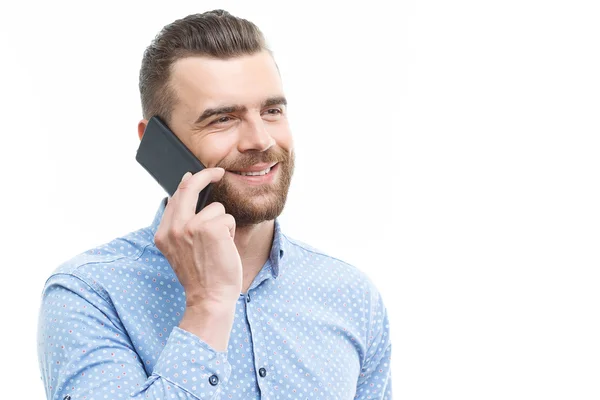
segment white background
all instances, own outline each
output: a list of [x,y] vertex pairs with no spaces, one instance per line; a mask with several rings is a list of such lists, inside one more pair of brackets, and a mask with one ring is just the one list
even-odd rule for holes
[[2,256],[0,392],[3,398],[44,398],[36,354],[37,311],[44,280],[60,263],[86,249],[149,224],[164,193],[134,160],[138,142],[136,125],[140,117],[137,81],[142,52],[163,25],[188,14],[221,7],[257,23],[266,35],[282,71],[298,155],[297,168],[283,222],[286,233],[356,265],[374,280],[389,307],[392,329],[394,398],[402,399],[598,399],[600,395],[600,245],[600,12],[596,1],[475,1],[409,0],[398,3],[378,1],[356,3],[247,1],[115,2],[3,2],[0,9],[0,145]]

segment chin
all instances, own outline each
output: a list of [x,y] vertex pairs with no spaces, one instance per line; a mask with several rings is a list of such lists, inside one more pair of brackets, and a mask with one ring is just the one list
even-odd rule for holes
[[273,172],[277,174],[271,182],[244,182],[238,178],[227,174],[222,181],[214,184],[209,200],[219,202],[225,207],[226,212],[232,215],[236,221],[236,226],[240,227],[254,225],[277,218],[283,211],[286,201],[291,180],[292,170],[291,165],[281,163],[281,168],[275,168]]
[[281,214],[285,206],[286,196],[282,196],[275,193],[265,195],[258,195],[236,201],[229,204],[224,204],[226,211],[232,215],[236,221],[236,226],[240,227],[258,224],[262,222],[274,220]]

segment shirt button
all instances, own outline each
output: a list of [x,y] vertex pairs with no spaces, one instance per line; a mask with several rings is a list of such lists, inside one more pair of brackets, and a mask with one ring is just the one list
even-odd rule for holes
[[260,368],[259,370],[259,374],[261,377],[265,377],[267,374],[267,372],[265,368]]
[[71,396],[70,395],[66,395],[63,399],[64,400],[71,400]]
[[215,375],[213,375],[209,377],[209,382],[212,386],[216,386],[218,384],[219,380],[217,376]]
[[248,293],[246,297],[247,303],[249,303],[251,301],[250,296]]

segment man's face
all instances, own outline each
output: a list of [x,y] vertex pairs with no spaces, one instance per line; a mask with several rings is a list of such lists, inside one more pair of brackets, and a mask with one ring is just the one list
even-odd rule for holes
[[171,117],[170,128],[206,167],[222,167],[227,171],[221,181],[214,183],[210,200],[220,202],[225,206],[226,211],[234,216],[237,226],[245,226],[276,218],[283,211],[294,168],[293,142],[289,127],[285,102],[280,76],[274,61],[268,52],[222,60],[199,57],[188,57],[178,60],[172,67],[171,84],[176,95],[176,101]]

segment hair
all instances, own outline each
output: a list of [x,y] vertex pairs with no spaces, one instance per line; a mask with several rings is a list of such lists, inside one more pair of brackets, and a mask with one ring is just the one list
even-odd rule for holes
[[171,67],[179,59],[190,56],[203,56],[221,59],[229,59],[235,57],[254,54],[264,50],[269,51],[263,34],[255,24],[245,19],[237,17],[224,10],[219,9],[197,14],[193,14],[166,25],[158,34],[144,52],[139,77],[139,86],[143,117],[147,119],[156,115],[168,124],[171,116],[172,110],[177,100],[175,92],[170,86]]

